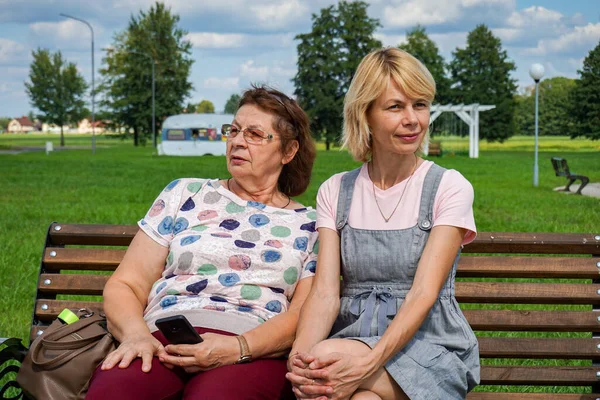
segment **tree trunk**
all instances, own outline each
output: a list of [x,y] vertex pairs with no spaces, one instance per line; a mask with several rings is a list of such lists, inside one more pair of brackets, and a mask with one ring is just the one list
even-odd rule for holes
[[138,145],[138,143],[139,131],[137,127],[134,127],[134,146],[137,147]]
[[64,145],[64,139],[63,126],[61,123],[61,129],[60,146],[63,147],[64,147],[65,143]]
[[326,151],[329,151],[330,149],[330,143],[329,139],[326,139],[326,143],[325,141],[326,147]]

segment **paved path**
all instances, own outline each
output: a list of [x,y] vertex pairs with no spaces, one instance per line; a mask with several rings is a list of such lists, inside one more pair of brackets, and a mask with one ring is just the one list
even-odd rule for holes
[[[582,195],[598,198],[600,198],[600,183],[590,183],[584,187],[582,191]],[[570,192],[564,194],[574,194],[579,189],[580,184],[573,183],[570,188]],[[565,186],[561,186],[553,189],[555,191],[561,191]]]
[[[45,151],[45,146],[32,146],[28,147],[13,147],[10,149],[0,149],[0,155],[5,154],[19,154],[28,152]],[[91,150],[91,146],[63,146],[65,147],[56,146],[52,151],[73,150],[83,150],[87,149]],[[96,146],[97,148],[103,146]]]

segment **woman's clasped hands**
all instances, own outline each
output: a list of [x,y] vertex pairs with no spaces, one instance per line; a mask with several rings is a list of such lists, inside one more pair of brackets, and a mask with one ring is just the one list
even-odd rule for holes
[[370,374],[371,369],[365,357],[355,357],[345,353],[333,352],[318,358],[306,353],[297,353],[289,358],[287,379],[292,383],[294,393],[298,399],[335,400],[349,399],[352,394],[358,389],[361,384]]

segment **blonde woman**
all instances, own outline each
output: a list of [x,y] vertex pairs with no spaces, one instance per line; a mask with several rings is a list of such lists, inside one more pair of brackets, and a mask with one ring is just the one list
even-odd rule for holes
[[363,59],[357,70],[345,99],[344,112],[344,143],[356,159],[364,163],[359,169],[333,176],[320,187],[317,200],[317,225],[321,242],[316,276],[309,295],[302,309],[296,337],[288,363],[288,378],[298,399],[463,399],[479,381],[478,343],[454,296],[454,277],[461,246],[473,240],[476,234],[472,208],[473,192],[471,184],[456,170],[447,170],[419,157],[421,148],[427,137],[431,106],[435,93],[435,83],[429,71],[414,56],[395,48],[386,48],[372,52]]

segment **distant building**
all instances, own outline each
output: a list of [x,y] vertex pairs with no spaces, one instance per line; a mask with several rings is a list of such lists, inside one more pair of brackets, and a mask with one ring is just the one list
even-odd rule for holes
[[[87,118],[85,118],[79,122],[78,126],[77,133],[92,133],[92,124],[91,119]],[[96,133],[100,133],[104,132],[105,126],[104,122],[102,121],[94,121],[93,128],[94,126],[94,132]]]
[[[60,133],[61,131],[61,127],[55,124],[42,123],[42,132],[47,133]],[[72,128],[68,125],[64,125],[63,128],[63,132],[66,133],[70,133]]]
[[14,119],[9,122],[7,130],[10,133],[27,133],[35,130],[34,123],[26,116],[22,116],[24,117]]

